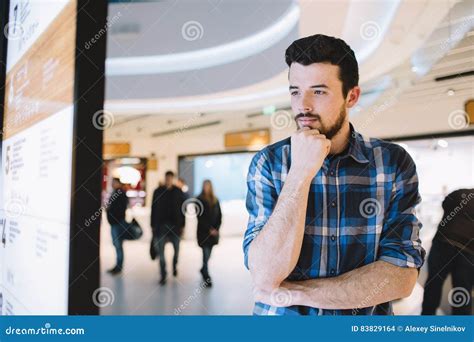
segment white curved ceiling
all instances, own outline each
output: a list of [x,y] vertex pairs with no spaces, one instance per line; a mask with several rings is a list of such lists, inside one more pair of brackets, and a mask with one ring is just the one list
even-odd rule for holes
[[[205,2],[182,0],[155,2],[119,4],[110,5],[109,18],[117,18],[112,26],[108,37],[106,98],[110,100],[147,100],[162,99],[166,102],[177,97],[198,96],[240,88],[261,82],[281,73],[286,67],[281,53],[294,40],[298,38],[299,7],[289,0],[277,1],[268,6],[268,0],[255,7],[255,1],[243,0],[230,0],[218,2]],[[155,108],[163,108],[162,104]]]
[[[201,47],[195,50],[166,54],[156,54],[120,57],[108,57],[106,67],[108,76],[139,75],[160,74],[204,69],[226,64],[259,54],[288,38],[299,22],[299,6],[293,2],[284,13],[268,26],[259,31],[229,42],[224,42],[215,46],[205,48]],[[191,20],[184,23],[181,28],[182,40],[189,42],[204,38],[204,27],[199,21]]]
[[[333,2],[304,0],[296,2],[288,0],[269,1],[231,0],[212,2],[199,2],[186,0],[142,3],[112,4],[109,9],[109,20],[116,18],[109,30],[106,93],[106,108],[116,114],[159,114],[200,112],[233,112],[237,110],[258,111],[269,105],[284,107],[288,105],[286,65],[284,61],[284,51],[291,42],[299,37],[320,33],[338,36],[346,40],[353,47],[360,62],[361,83],[366,84],[372,83],[406,61],[416,49],[420,47],[450,10],[453,2],[420,0],[355,1],[343,0]],[[185,31],[193,23],[195,31],[189,34]]]

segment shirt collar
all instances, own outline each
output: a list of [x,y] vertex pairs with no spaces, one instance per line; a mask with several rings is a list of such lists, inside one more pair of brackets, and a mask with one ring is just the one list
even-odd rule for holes
[[355,160],[360,163],[368,163],[369,161],[367,157],[368,153],[367,148],[364,141],[364,137],[354,129],[353,125],[350,122],[349,148],[347,152],[343,157],[350,156]]

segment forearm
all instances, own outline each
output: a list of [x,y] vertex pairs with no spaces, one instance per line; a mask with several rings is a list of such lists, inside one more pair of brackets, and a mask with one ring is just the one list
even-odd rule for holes
[[383,261],[377,261],[372,263],[335,277],[293,282],[283,282],[281,286],[289,290],[292,305],[301,305],[326,309],[355,309],[377,305],[389,301],[409,296],[416,282],[418,274],[417,270],[413,268],[402,268]]
[[249,248],[249,268],[253,279],[256,286],[263,288],[270,289],[278,287],[281,283],[290,273],[296,265],[300,254],[304,232],[308,197],[311,180],[299,177],[297,174],[290,171],[288,175],[273,212],[268,221],[260,233],[251,244]]

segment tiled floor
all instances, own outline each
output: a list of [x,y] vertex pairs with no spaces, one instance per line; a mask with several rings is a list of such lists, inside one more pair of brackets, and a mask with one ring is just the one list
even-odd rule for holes
[[[159,286],[159,270],[158,261],[152,261],[149,256],[149,240],[146,236],[144,241],[125,241],[125,257],[124,272],[118,276],[112,276],[102,271],[102,287],[109,288],[108,301],[113,298],[112,304],[104,306],[101,310],[101,314],[108,315],[198,315],[242,315],[251,314],[253,305],[250,275],[243,266],[243,260],[241,246],[241,239],[237,237],[227,237],[222,239],[218,246],[214,248],[209,265],[213,283],[213,288],[204,288],[199,270],[202,265],[202,253],[195,241],[182,241],[181,246],[177,277],[173,278],[171,274],[171,263],[173,252],[171,244],[167,244],[166,249],[169,279],[165,286]],[[102,270],[106,270],[114,264],[115,253],[107,230],[102,236]]]
[[[106,303],[112,303],[102,308],[101,313],[107,315],[247,315],[252,313],[253,302],[250,275],[242,265],[241,237],[228,237],[222,238],[220,244],[214,249],[210,262],[210,270],[213,281],[213,288],[204,288],[199,271],[202,257],[201,250],[193,240],[183,240],[181,244],[180,258],[178,267],[179,273],[175,279],[171,275],[165,287],[159,285],[159,272],[158,261],[152,261],[149,256],[149,237],[145,236],[142,241],[125,241],[125,259],[124,272],[118,276],[112,276],[106,273],[102,272],[102,285],[108,293]],[[419,314],[423,292],[422,288],[418,283],[411,297],[395,303],[394,308],[397,314]],[[112,246],[108,232],[102,235],[102,270],[106,270],[114,264],[115,252]],[[173,253],[172,247],[169,243],[166,248],[168,266],[168,273],[171,274],[171,260]]]

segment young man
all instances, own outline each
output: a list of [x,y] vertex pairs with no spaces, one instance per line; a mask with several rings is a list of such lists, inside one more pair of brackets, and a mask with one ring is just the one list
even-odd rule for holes
[[175,175],[172,171],[167,171],[165,175],[165,183],[157,188],[154,192],[151,210],[151,224],[153,231],[153,241],[157,240],[158,253],[159,257],[161,278],[160,285],[164,285],[167,280],[167,276],[165,254],[165,245],[167,241],[171,242],[174,248],[173,267],[173,276],[177,277],[177,265],[178,261],[180,240],[185,224],[185,219],[183,206],[184,200],[184,195],[180,188],[173,184]]
[[294,41],[286,51],[286,61],[289,67],[289,85],[291,104],[298,130],[290,137],[267,147],[255,155],[249,168],[248,179],[247,209],[250,216],[243,244],[246,265],[250,270],[255,288],[255,314],[335,315],[340,314],[392,314],[391,301],[408,296],[414,287],[425,254],[418,236],[421,225],[415,215],[414,207],[420,202],[415,164],[405,150],[399,146],[381,140],[362,137],[349,122],[347,111],[357,103],[361,91],[358,85],[358,65],[353,51],[343,40],[322,35],[315,35]]
[[123,244],[123,233],[127,227],[127,223],[125,219],[126,215],[126,211],[128,204],[128,198],[124,187],[119,178],[113,178],[112,185],[113,191],[108,201],[107,216],[108,221],[111,226],[112,241],[116,251],[116,266],[108,271],[110,273],[114,275],[121,273],[123,266],[124,259]]

